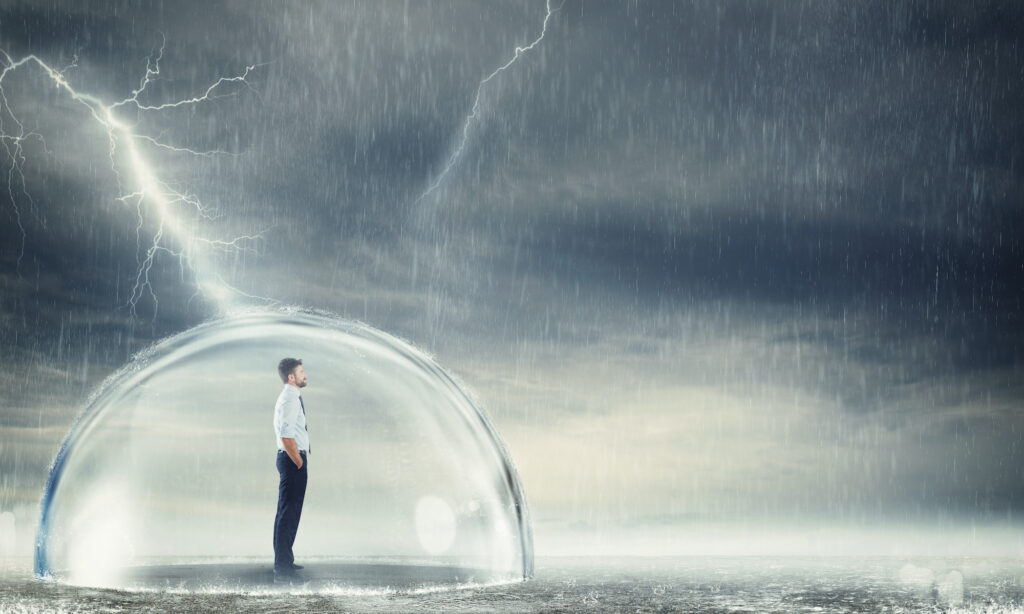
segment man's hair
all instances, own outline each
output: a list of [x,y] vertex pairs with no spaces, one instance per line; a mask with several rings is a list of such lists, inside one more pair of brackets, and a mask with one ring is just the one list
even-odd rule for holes
[[293,358],[284,358],[279,362],[278,371],[281,378],[284,383],[288,383],[288,379],[289,375],[293,374],[296,368],[302,364],[302,360]]

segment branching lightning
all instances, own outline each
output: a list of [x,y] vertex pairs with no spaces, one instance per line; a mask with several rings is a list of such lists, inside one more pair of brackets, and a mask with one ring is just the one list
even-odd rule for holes
[[[0,142],[10,162],[7,168],[7,189],[22,240],[17,262],[19,269],[25,250],[26,233],[19,201],[36,207],[26,185],[24,166],[26,160],[23,146],[26,141],[36,139],[46,147],[43,136],[36,132],[27,130],[11,105],[4,89],[5,79],[17,70],[33,66],[39,69],[63,92],[86,109],[93,120],[104,129],[108,138],[110,164],[121,194],[116,200],[134,208],[137,216],[136,236],[138,255],[138,269],[127,305],[134,317],[138,302],[148,295],[154,302],[154,319],[160,305],[149,277],[157,255],[163,251],[177,257],[183,272],[189,271],[196,283],[196,294],[203,293],[223,309],[236,291],[223,283],[219,276],[206,274],[204,268],[206,254],[211,251],[248,249],[261,236],[255,235],[218,239],[197,235],[189,222],[209,220],[213,217],[196,196],[182,192],[160,179],[144,155],[143,147],[147,146],[181,154],[207,156],[227,153],[220,151],[199,151],[166,143],[152,136],[134,133],[133,128],[119,118],[116,112],[123,107],[132,107],[141,112],[157,112],[168,109],[193,106],[222,97],[222,86],[229,83],[241,84],[252,89],[246,79],[257,65],[248,66],[238,75],[218,79],[198,95],[177,101],[158,104],[145,104],[139,98],[159,75],[163,45],[155,59],[147,58],[146,70],[137,88],[125,99],[109,104],[72,86],[65,74],[75,63],[63,70],[56,70],[33,54],[15,61],[6,51],[0,50],[3,67],[0,73]],[[147,222],[156,226],[151,236],[143,237]],[[131,191],[125,189],[122,171],[130,177]]]
[[462,123],[461,140],[449,158],[444,168],[424,192],[416,199],[416,203],[420,202],[439,187],[460,158],[467,143],[472,125],[479,116],[481,94],[485,86],[502,72],[508,69],[525,53],[535,48],[545,37],[550,19],[555,12],[560,9],[553,9],[551,0],[546,0],[546,14],[543,21],[541,33],[535,40],[525,47],[516,47],[512,58],[489,74],[479,83],[475,93],[474,100],[471,111]]

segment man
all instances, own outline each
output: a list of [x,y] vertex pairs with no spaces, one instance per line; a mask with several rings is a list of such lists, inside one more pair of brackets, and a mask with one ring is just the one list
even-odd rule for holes
[[275,555],[274,569],[276,582],[289,582],[296,577],[296,571],[303,567],[295,564],[292,550],[301,514],[307,482],[307,456],[309,452],[309,440],[300,388],[307,386],[307,378],[300,359],[283,358],[278,365],[278,372],[285,385],[276,402],[274,417],[274,426],[277,437],[278,449],[276,463],[280,478],[278,500],[273,539]]

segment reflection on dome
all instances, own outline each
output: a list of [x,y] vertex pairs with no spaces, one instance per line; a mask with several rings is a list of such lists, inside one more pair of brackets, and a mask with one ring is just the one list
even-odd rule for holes
[[429,358],[403,342],[366,326],[321,315],[261,312],[205,324],[160,343],[105,382],[68,436],[54,464],[44,495],[36,547],[36,575],[79,584],[110,586],[182,586],[260,582],[273,563],[272,532],[277,496],[273,407],[281,386],[275,366],[285,355],[302,358],[310,383],[304,391],[312,450],[305,506],[294,549],[299,562],[305,562],[311,578],[341,586],[353,582],[395,587],[504,581],[531,577],[533,568],[532,535],[526,505],[513,464],[490,423],[452,379]]

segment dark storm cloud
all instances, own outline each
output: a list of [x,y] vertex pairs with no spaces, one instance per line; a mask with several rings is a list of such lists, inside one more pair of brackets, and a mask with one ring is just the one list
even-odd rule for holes
[[[703,4],[691,17],[695,30],[678,37],[678,21],[663,18],[676,7],[628,8],[567,8],[558,34],[544,47],[545,71],[534,69],[514,100],[491,99],[487,112],[497,126],[482,127],[460,182],[444,192],[433,230],[453,243],[486,243],[489,256],[473,279],[504,271],[484,292],[498,315],[512,306],[528,315],[503,335],[584,346],[608,337],[611,326],[631,326],[638,336],[625,347],[649,345],[642,323],[666,309],[688,310],[709,300],[742,305],[728,331],[774,327],[775,306],[791,306],[781,325],[799,332],[765,335],[753,356],[734,356],[718,379],[727,387],[742,385],[745,368],[759,381],[779,381],[834,401],[829,409],[880,418],[898,443],[919,428],[929,433],[929,446],[898,444],[908,469],[886,487],[856,474],[864,451],[851,451],[848,476],[829,480],[838,500],[870,505],[871,491],[892,505],[933,507],[1001,494],[992,508],[1016,507],[1022,496],[1014,470],[1019,423],[1011,410],[1024,340],[1019,293],[1023,247],[1010,229],[1019,228],[1020,88],[1017,31],[996,23],[1020,18],[1001,4],[965,14],[957,7],[866,7],[863,11],[819,4],[750,11]],[[972,415],[970,423],[1011,457],[970,452],[949,425],[948,412]],[[953,485],[937,478],[959,462],[972,477]],[[994,416],[987,408],[992,393],[1005,399]],[[516,287],[533,289],[532,300],[515,300]],[[452,246],[440,262],[464,262]],[[588,28],[570,29],[573,18],[586,20]],[[806,362],[787,358],[802,346]],[[1000,423],[1004,438],[982,425]],[[629,36],[629,16],[640,16]],[[584,402],[577,413],[594,415]]]
[[[308,5],[289,11],[243,5],[152,5],[7,2],[2,8],[0,47],[16,58],[32,53],[65,72],[73,86],[108,103],[130,96],[160,52],[162,70],[140,98],[149,105],[199,95],[220,77],[240,74],[246,65],[258,64],[248,79],[251,89],[227,84],[203,108],[135,113],[124,107],[122,119],[136,123],[136,130],[177,146],[226,151],[231,155],[195,158],[147,150],[161,179],[199,195],[223,217],[213,222],[236,234],[266,233],[262,256],[245,253],[221,263],[223,273],[254,294],[268,294],[264,276],[251,276],[252,266],[273,270],[280,262],[301,272],[312,256],[341,265],[367,261],[358,252],[373,254],[394,228],[415,186],[442,157],[446,136],[455,130],[473,92],[463,88],[449,99],[453,82],[476,78],[524,34],[510,30],[503,21],[530,14],[522,29],[535,25],[530,7],[507,5],[468,14],[459,6]],[[193,299],[192,277],[171,254],[159,253],[151,278],[157,299],[144,292],[134,319],[126,303],[137,281],[138,263],[154,228],[136,232],[137,214],[122,202],[107,160],[106,134],[37,68],[27,66],[4,80],[10,108],[47,140],[26,142],[23,186],[15,179],[15,203],[4,203],[3,339],[5,361],[15,366],[5,411],[5,434],[23,428],[22,423],[68,422],[89,389],[146,343],[201,320],[208,312],[203,301]],[[16,455],[4,457],[4,475],[25,483],[41,483],[43,464],[33,470],[11,466]],[[271,295],[302,303],[303,293],[284,285]],[[368,272],[405,273],[376,257]],[[413,310],[384,298],[386,312]],[[490,52],[466,55],[486,41]],[[60,441],[49,441],[51,455]],[[25,237],[15,223],[20,215]]]
[[[531,69],[518,98],[492,99],[484,115],[496,123],[473,143],[473,175],[448,194],[439,223],[509,243],[498,249],[526,255],[520,265],[553,279],[585,279],[612,292],[633,293],[640,302],[674,296],[723,296],[739,300],[793,302],[835,313],[843,309],[872,312],[878,320],[945,337],[962,367],[1017,362],[1021,346],[1020,305],[1016,297],[1024,246],[1006,229],[1020,227],[1020,121],[1014,110],[1024,101],[1016,61],[1016,12],[998,4],[966,13],[955,7],[845,7],[817,3],[785,6],[723,5],[564,8],[552,39],[543,48],[545,70]],[[459,230],[445,231],[458,242]]]
[[[103,4],[6,2],[0,19],[0,46],[16,57],[33,51],[68,70],[69,81],[110,102],[129,96],[162,43],[161,75],[145,95],[151,103],[197,95],[218,78],[257,64],[247,86],[227,86],[206,106],[163,113],[124,113],[140,130],[179,145],[230,154],[199,158],[149,151],[163,178],[198,195],[221,216],[210,224],[223,236],[263,233],[254,251],[217,257],[218,272],[244,292],[360,318],[428,347],[479,391],[504,431],[544,514],[562,520],[583,504],[564,487],[601,493],[595,517],[682,518],[702,513],[811,510],[850,515],[866,509],[1020,509],[1018,386],[1022,347],[1020,202],[1022,145],[1021,11],[1009,3],[642,3],[565,3],[554,17],[544,41],[486,87],[462,157],[436,192],[417,202],[456,148],[479,81],[539,34],[544,4]],[[140,345],[205,319],[209,311],[173,256],[162,255],[153,285],[162,305],[154,320],[148,296],[134,321],[124,309],[139,257],[132,212],[118,204],[101,132],[43,78],[20,75],[12,101],[46,133],[52,156],[33,148],[24,168],[36,209],[25,202],[26,259],[14,266],[20,239],[9,206],[3,208],[3,336],[5,357],[24,367],[3,390],[17,390],[21,377],[66,379],[52,394],[16,393],[4,426],[31,431],[33,413],[50,425]],[[20,487],[38,477],[19,464]]]

